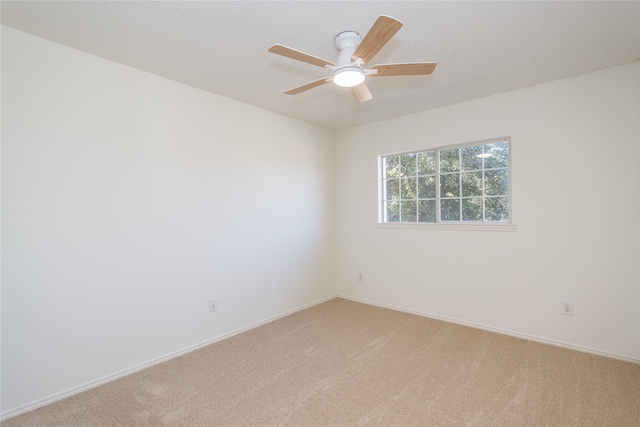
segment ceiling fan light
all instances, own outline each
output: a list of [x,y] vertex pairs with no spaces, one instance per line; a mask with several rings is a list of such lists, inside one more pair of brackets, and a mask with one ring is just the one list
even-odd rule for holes
[[343,87],[352,87],[356,86],[360,84],[365,80],[365,76],[364,72],[361,68],[354,66],[349,66],[336,70],[333,78],[333,82],[337,85]]

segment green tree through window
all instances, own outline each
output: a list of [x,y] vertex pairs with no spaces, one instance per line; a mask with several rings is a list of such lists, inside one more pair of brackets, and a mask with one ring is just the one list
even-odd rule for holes
[[460,146],[435,149],[380,157],[381,177],[381,222],[420,223],[453,222],[510,222],[510,170],[509,157],[510,141],[508,137],[494,140]]

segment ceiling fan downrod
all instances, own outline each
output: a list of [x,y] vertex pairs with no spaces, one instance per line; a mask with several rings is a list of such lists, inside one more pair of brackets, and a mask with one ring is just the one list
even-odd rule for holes
[[351,58],[353,53],[360,43],[362,39],[359,33],[352,31],[343,31],[335,36],[335,48],[340,51],[335,68],[340,68],[340,67],[353,64]]

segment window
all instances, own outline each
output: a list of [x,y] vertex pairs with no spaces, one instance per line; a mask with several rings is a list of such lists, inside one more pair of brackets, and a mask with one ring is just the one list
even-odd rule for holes
[[380,157],[380,222],[387,223],[510,223],[510,138],[502,138],[477,143],[414,152],[390,155]]

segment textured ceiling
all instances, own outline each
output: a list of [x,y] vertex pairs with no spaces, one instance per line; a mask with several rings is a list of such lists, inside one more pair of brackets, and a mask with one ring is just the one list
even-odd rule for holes
[[[313,1],[107,1],[1,2],[2,24],[47,39],[214,93],[332,129],[341,129],[481,97],[630,62],[640,60],[640,2],[554,2],[550,1],[516,2],[351,1],[347,2]],[[404,22],[404,26],[369,64],[423,61],[439,62],[432,76],[388,77],[367,80],[374,99],[357,105],[348,90],[328,84],[296,96],[283,95],[283,91],[328,75],[328,70],[268,53],[267,49],[277,42],[334,62],[338,53],[333,44],[334,35],[346,29],[365,34],[379,14],[390,15]]]

